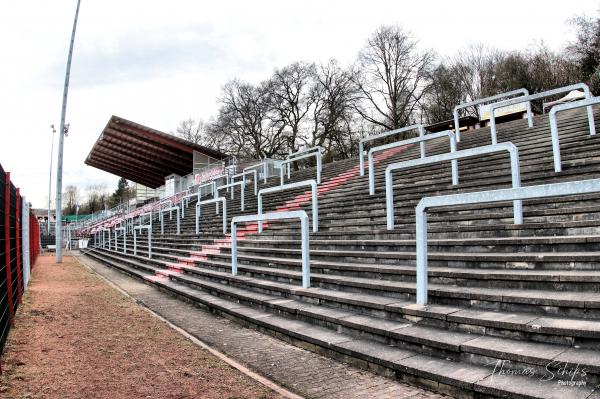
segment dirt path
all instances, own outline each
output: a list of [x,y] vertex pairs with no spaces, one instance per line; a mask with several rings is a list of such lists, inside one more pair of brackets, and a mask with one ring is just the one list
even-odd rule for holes
[[44,256],[39,258],[27,293],[17,316],[16,327],[11,331],[6,349],[2,358],[4,373],[0,378],[0,397],[6,398],[192,398],[274,398],[278,395],[192,343],[109,286],[70,257],[66,257],[60,267],[53,263],[54,257]]

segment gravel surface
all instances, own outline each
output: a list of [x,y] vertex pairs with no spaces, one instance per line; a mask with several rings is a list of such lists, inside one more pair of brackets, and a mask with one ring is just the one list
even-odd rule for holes
[[191,342],[95,276],[71,257],[65,257],[62,265],[55,265],[53,256],[41,256],[35,266],[28,291],[24,297],[2,358],[3,374],[0,378],[0,398],[112,398],[274,398],[278,395]]

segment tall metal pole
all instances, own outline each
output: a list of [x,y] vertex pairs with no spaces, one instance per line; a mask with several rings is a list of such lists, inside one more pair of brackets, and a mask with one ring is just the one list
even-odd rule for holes
[[78,0],[74,19],[72,32],[67,62],[64,86],[62,106],[59,135],[57,169],[56,199],[55,203],[56,211],[56,221],[55,225],[56,231],[56,263],[62,263],[62,178],[63,152],[65,129],[65,124],[67,100],[71,65],[77,21],[81,0]]
[[47,235],[50,236],[50,230],[51,208],[51,190],[52,174],[53,154],[54,136],[56,132],[56,130],[53,125],[51,125],[52,131],[53,129],[52,135],[50,163],[49,178],[48,206],[47,227]]

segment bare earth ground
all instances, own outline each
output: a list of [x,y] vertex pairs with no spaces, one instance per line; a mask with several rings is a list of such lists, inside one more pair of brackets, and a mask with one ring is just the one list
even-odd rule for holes
[[11,332],[2,360],[4,374],[0,378],[0,398],[20,398],[239,398],[274,398],[279,396],[188,340],[82,267],[74,258],[66,257],[60,266],[56,265],[52,256],[43,256],[38,259],[29,288],[16,318],[16,325]]

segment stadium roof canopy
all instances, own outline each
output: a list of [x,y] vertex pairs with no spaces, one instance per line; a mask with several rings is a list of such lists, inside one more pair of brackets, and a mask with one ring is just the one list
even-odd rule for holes
[[224,159],[227,155],[220,152],[179,138],[116,116],[112,116],[85,160],[86,164],[151,188],[157,188],[165,183],[165,177],[171,174],[186,175],[193,171],[193,155],[195,151],[215,159]]

